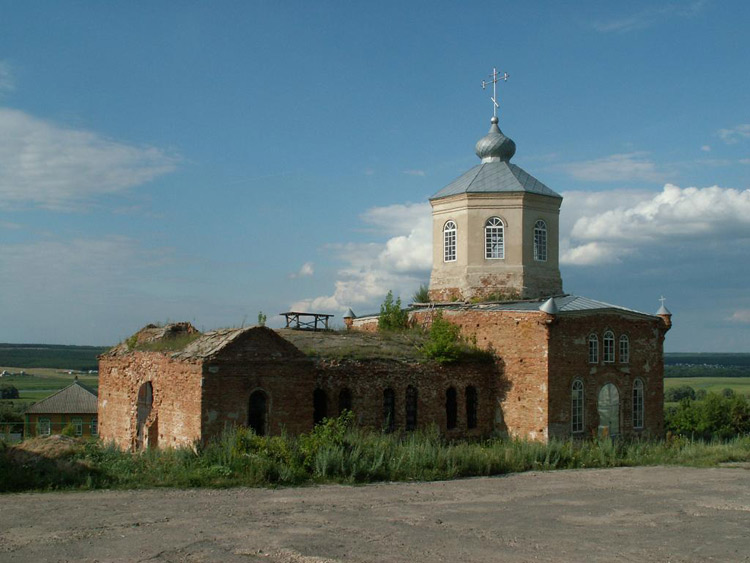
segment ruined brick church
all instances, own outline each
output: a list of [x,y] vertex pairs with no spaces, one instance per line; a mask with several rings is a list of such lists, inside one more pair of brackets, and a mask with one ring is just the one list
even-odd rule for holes
[[346,316],[347,332],[312,332],[251,327],[200,333],[188,323],[146,327],[100,357],[99,410],[100,436],[124,448],[190,445],[216,437],[229,425],[249,426],[260,434],[299,433],[309,431],[317,421],[350,409],[359,424],[388,431],[407,431],[435,426],[449,438],[502,435],[539,440],[597,435],[659,435],[663,433],[663,340],[671,325],[671,313],[663,306],[653,315],[565,293],[559,269],[559,214],[562,197],[511,161],[517,146],[499,130],[497,117],[492,118],[489,132],[475,144],[480,163],[431,197],[433,224],[433,263],[429,293],[431,303],[413,303],[409,310],[410,322],[427,327],[437,311],[461,328],[461,334],[494,353],[494,361],[465,361],[440,365],[421,357],[407,335],[378,335],[377,316]]

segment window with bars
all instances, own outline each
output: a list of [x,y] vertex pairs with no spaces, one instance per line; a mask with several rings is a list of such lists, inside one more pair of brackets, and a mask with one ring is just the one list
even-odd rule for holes
[[620,362],[625,364],[629,363],[629,339],[627,335],[622,335],[619,340],[619,358]]
[[575,380],[572,385],[571,404],[571,432],[576,433],[583,432],[584,426],[584,388],[581,380]]
[[536,222],[534,229],[534,261],[547,261],[547,227],[545,222],[541,220]]
[[615,363],[615,339],[613,331],[606,331],[603,336],[603,363]]
[[642,429],[644,425],[644,388],[643,381],[639,379],[635,379],[633,386],[633,394],[632,398],[633,402],[633,425],[634,429]]
[[485,259],[504,259],[504,225],[501,219],[497,217],[490,217],[485,224]]
[[589,363],[594,364],[598,363],[599,346],[598,337],[594,334],[590,335],[588,340],[589,348]]
[[447,221],[444,227],[444,261],[449,262],[456,261],[457,231],[456,223],[452,221]]

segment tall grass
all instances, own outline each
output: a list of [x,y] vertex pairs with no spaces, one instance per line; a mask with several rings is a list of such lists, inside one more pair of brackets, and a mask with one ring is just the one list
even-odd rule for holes
[[664,464],[710,466],[729,461],[750,461],[750,436],[722,442],[706,442],[677,438],[655,441],[551,441],[547,444],[518,440],[494,439],[478,442],[446,442],[436,429],[404,435],[384,434],[353,427],[350,416],[322,423],[311,433],[295,437],[285,436],[261,437],[244,428],[229,428],[218,438],[202,448],[162,449],[132,455],[102,443],[71,440],[62,455],[35,455],[31,446],[22,451],[15,447],[0,444],[0,491],[71,488],[220,487],[237,486],[290,486],[314,483],[365,483],[379,481],[437,480],[474,476],[487,476],[534,470],[572,469]]

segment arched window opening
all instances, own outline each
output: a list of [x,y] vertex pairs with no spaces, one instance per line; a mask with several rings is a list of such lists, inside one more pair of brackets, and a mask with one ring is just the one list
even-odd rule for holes
[[615,363],[615,339],[613,331],[606,331],[603,336],[603,363]]
[[598,352],[599,345],[598,338],[596,334],[591,334],[588,339],[589,351],[589,363],[594,364],[598,363],[598,358],[599,350]]
[[633,393],[632,397],[633,405],[632,404],[633,412],[633,425],[634,429],[642,429],[644,426],[644,385],[642,380],[636,379],[633,385]]
[[477,389],[473,386],[467,386],[465,392],[466,413],[467,429],[473,429],[477,427],[478,419],[478,398]]
[[417,408],[418,398],[417,389],[413,386],[409,385],[406,390],[405,405],[405,424],[407,432],[417,429]]
[[539,261],[547,261],[547,227],[545,222],[541,220],[536,222],[534,229],[534,260]]
[[[141,450],[147,447],[152,447],[156,445],[150,438],[156,438],[147,426],[152,411],[153,403],[153,387],[151,382],[145,382],[140,386],[137,397],[136,410],[136,449]],[[150,422],[153,425],[155,421]]]
[[446,409],[447,429],[450,430],[455,429],[457,425],[457,393],[455,387],[449,387],[446,392]]
[[485,259],[504,259],[504,225],[501,219],[497,217],[490,217],[485,224]]
[[352,395],[351,391],[347,388],[340,389],[338,400],[338,412],[340,416],[344,411],[352,411]]
[[319,388],[314,390],[313,399],[313,405],[314,413],[313,411],[314,424],[317,424],[327,417],[327,397],[326,392],[322,389]]
[[629,339],[627,335],[621,335],[619,342],[619,357],[620,363],[626,364],[629,363]]
[[613,437],[619,435],[620,427],[620,412],[619,393],[616,387],[610,383],[606,383],[600,390],[598,400],[599,427],[598,428],[600,436],[606,436]]
[[456,261],[457,231],[456,223],[453,221],[447,221],[444,226],[444,261],[449,262]]
[[396,414],[395,395],[394,389],[388,388],[383,391],[383,429],[387,432],[392,432],[395,428],[395,416]]
[[250,394],[248,414],[248,427],[252,429],[257,436],[264,436],[267,432],[267,399],[266,395],[263,391],[257,390]]
[[584,391],[583,382],[580,380],[575,380],[572,385],[571,402],[571,431],[574,433],[579,433],[584,431]]

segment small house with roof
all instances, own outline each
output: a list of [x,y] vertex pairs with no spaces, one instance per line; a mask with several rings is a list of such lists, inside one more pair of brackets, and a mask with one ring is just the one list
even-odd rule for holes
[[33,404],[25,413],[25,431],[26,437],[39,436],[47,436],[51,434],[59,434],[68,426],[72,426],[75,436],[90,437],[98,435],[98,414],[97,393],[78,381],[77,376],[72,384],[44,399]]

